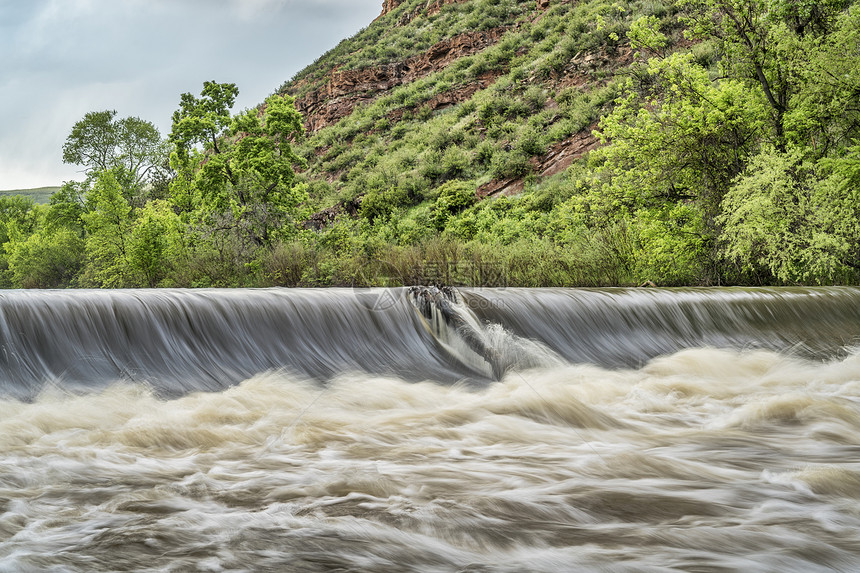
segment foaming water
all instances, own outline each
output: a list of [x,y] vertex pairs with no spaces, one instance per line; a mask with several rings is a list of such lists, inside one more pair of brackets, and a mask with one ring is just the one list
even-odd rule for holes
[[[0,399],[0,572],[181,571],[501,571],[663,571],[857,571],[860,561],[860,355],[844,347],[854,334],[836,318],[855,312],[849,305],[831,310],[792,291],[751,303],[761,293],[680,293],[690,308],[673,310],[664,293],[593,293],[613,299],[609,305],[585,305],[586,320],[577,326],[564,299],[593,296],[560,291],[463,294],[453,311],[470,314],[439,345],[432,327],[402,299],[360,311],[341,294],[300,292],[293,313],[273,314],[290,294],[266,292],[250,301],[269,310],[240,319],[253,304],[215,294],[218,312],[175,293],[160,293],[174,310],[153,321],[142,309],[135,320],[159,327],[164,339],[181,340],[177,308],[197,308],[214,325],[204,340],[236,342],[247,324],[250,345],[286,316],[296,338],[332,309],[347,317],[332,335],[308,335],[299,358],[284,350],[236,349],[219,364],[203,350],[206,385],[165,383],[169,370],[157,365],[155,381],[121,376],[89,386],[56,377],[23,399],[11,391]],[[349,336],[400,329],[375,341],[388,344],[360,363]],[[768,311],[780,321],[794,304],[814,335],[762,321]],[[588,353],[602,347],[588,333],[606,342],[605,363],[571,360],[577,336]],[[112,294],[109,301],[160,308],[147,293]],[[491,373],[477,349],[502,360],[500,380],[474,381]],[[612,305],[630,307],[629,332],[610,337],[619,313]],[[231,380],[243,367],[240,355],[255,356],[265,371]],[[389,363],[391,372],[380,372],[383,357],[405,347],[418,354]],[[554,325],[528,327],[546,334],[528,336],[525,311]],[[635,365],[611,368],[625,343]],[[193,371],[192,357],[180,357],[176,372]],[[669,339],[675,349],[641,358]],[[853,304],[854,291],[824,293]],[[694,297],[725,312],[695,310]],[[239,321],[233,332],[221,332],[224,316]],[[206,322],[188,310],[189,332]],[[268,363],[272,356],[288,357],[292,367]],[[652,338],[633,332],[651,321]],[[127,349],[125,358],[144,356],[139,350]],[[59,306],[74,315],[78,302]],[[17,382],[7,371],[6,389]],[[464,346],[456,338],[478,337]],[[6,349],[17,342],[7,334]]]
[[343,375],[325,386],[277,373],[256,376],[226,390],[162,400],[140,385],[118,383],[93,394],[73,396],[49,390],[32,402],[0,401],[0,571],[332,571],[851,571],[860,566],[860,356],[827,363],[806,362],[765,351],[745,352],[691,349],[656,360],[639,370],[607,370],[594,366],[564,366],[508,372],[501,382],[479,389],[364,375]]

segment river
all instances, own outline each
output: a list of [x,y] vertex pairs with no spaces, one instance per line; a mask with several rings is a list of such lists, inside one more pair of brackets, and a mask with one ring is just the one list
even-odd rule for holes
[[859,571],[860,562],[860,290],[851,288],[731,289],[425,289],[0,291],[0,572],[181,571],[420,571],[424,572]]

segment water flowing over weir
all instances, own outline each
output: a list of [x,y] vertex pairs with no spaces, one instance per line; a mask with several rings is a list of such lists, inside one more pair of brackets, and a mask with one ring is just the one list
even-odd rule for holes
[[748,349],[761,348],[792,353],[814,359],[829,359],[860,343],[860,289],[849,288],[671,289],[641,289],[549,289],[543,290],[519,289],[464,291],[463,296],[467,304],[483,322],[503,324],[504,328],[520,336],[544,342],[572,363],[586,362],[611,367],[639,367],[652,358],[687,348],[710,346],[719,348]]
[[0,386],[7,394],[29,398],[46,382],[79,389],[98,387],[118,379],[147,382],[165,396],[177,395],[196,390],[218,391],[266,370],[283,369],[322,381],[347,370],[395,374],[410,379],[455,380],[467,375],[440,352],[401,291],[303,290],[173,290],[83,291],[6,291],[0,297]]
[[[0,391],[19,398],[33,398],[47,382],[75,389],[97,388],[119,379],[147,382],[166,397],[197,390],[218,391],[266,370],[282,369],[322,381],[346,371],[396,375],[409,380],[457,381],[498,379],[512,366],[534,366],[537,345],[524,348],[524,339],[543,345],[571,363],[592,363],[608,367],[637,366],[657,356],[692,347],[761,348],[794,352],[812,358],[830,359],[860,338],[860,289],[663,290],[629,289],[585,290],[492,289],[453,291],[426,301],[428,289],[333,290],[245,290],[9,291],[0,294]],[[510,335],[499,337],[487,333],[488,328]],[[416,293],[425,293],[423,307]]]
[[190,571],[559,572],[860,571],[860,289],[404,289],[55,291],[0,291],[0,572]]

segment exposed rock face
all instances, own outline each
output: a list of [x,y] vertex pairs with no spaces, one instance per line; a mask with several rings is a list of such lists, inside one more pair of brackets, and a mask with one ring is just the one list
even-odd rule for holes
[[492,30],[466,33],[439,42],[423,54],[409,58],[401,62],[358,70],[334,71],[325,86],[296,100],[296,108],[304,116],[306,130],[315,131],[333,124],[351,113],[358,104],[371,101],[380,95],[400,85],[412,82],[444,68],[456,59],[474,54],[496,43],[509,28],[501,27]]
[[[591,133],[596,126],[578,133],[563,141],[554,144],[544,156],[533,158],[531,162],[533,173],[544,177],[554,175],[563,171],[584,154],[596,148],[599,140]],[[521,192],[524,187],[524,180],[520,178],[505,180],[493,180],[479,187],[477,191],[478,196],[482,198],[493,196],[512,195]]]
[[[490,86],[502,73],[495,70],[495,72],[488,72],[482,75],[474,81],[466,84],[461,85],[446,92],[438,94],[434,96],[422,105],[429,107],[433,111],[452,106],[467,100],[472,97],[475,93]],[[400,108],[392,112],[388,115],[388,119],[395,120],[400,120],[406,111],[406,108]]]
[[434,15],[439,13],[444,5],[460,3],[464,2],[469,0],[434,0],[428,1],[427,14],[430,15]]
[[399,5],[401,4],[402,0],[384,0],[383,3],[382,11],[379,17],[384,16],[393,10]]

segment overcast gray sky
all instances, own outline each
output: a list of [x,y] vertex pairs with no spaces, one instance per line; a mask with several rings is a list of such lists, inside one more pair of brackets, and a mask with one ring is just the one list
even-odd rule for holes
[[73,124],[90,111],[116,109],[120,117],[135,116],[153,122],[165,136],[170,128],[170,119],[182,92],[199,93],[205,80],[236,83],[240,92],[234,112],[256,105],[297,72],[338,43],[368,25],[381,12],[382,0],[0,0],[0,190],[57,185],[80,176],[76,167],[62,164],[61,147]]

